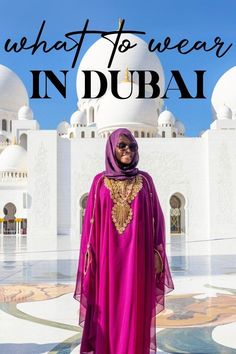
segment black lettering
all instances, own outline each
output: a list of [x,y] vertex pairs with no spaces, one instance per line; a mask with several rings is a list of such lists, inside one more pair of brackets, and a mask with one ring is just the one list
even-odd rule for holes
[[[33,76],[33,90],[31,98],[39,99],[40,98],[51,98],[48,94],[48,79],[51,82],[64,98],[66,98],[66,77],[68,70],[60,70],[64,75],[64,84],[60,81],[53,71],[47,70],[43,71],[37,70],[31,70],[31,72]],[[44,72],[45,82],[45,95],[43,96],[40,95],[40,74]]]
[[[188,99],[193,98],[190,94],[181,75],[179,71],[175,70],[173,70],[171,71],[172,75],[171,78],[167,86],[164,96],[161,97],[164,98],[168,98],[167,96],[167,92],[170,90],[179,90],[181,94],[181,97],[179,98],[184,98]],[[173,79],[174,78],[178,86],[178,88],[171,88],[170,86]]]
[[166,51],[164,50],[169,49],[169,45],[171,41],[170,37],[166,37],[164,41],[164,45],[162,49],[161,47],[162,43],[160,42],[157,43],[153,49],[153,45],[155,41],[154,39],[151,39],[148,46],[149,51],[153,52],[156,51],[160,53]]
[[131,89],[130,94],[126,97],[121,97],[118,93],[118,75],[120,71],[112,70],[114,71],[110,71],[111,77],[111,91],[114,97],[118,98],[119,99],[125,99],[129,98],[132,94],[133,90],[133,81],[132,79],[134,71],[128,71],[131,73],[131,77],[130,81]]
[[[107,89],[107,82],[106,77],[102,72],[94,70],[90,71],[91,70],[83,70],[85,77],[85,92],[83,98],[98,98],[104,95]],[[100,90],[97,95],[97,96],[92,97],[91,80],[91,74],[92,72],[96,73],[98,75],[100,82]]]
[[221,49],[222,49],[225,43],[223,42],[222,41],[220,37],[216,37],[215,40],[216,47],[217,45],[218,47],[216,51],[216,56],[219,58],[223,57],[229,50],[232,46],[232,42],[221,54]]
[[33,90],[31,98],[37,98],[35,99],[42,98],[39,93],[39,78],[41,71],[39,70],[31,70],[31,71],[33,78]]
[[[225,50],[223,50],[223,48],[225,44],[221,39],[220,37],[216,37],[212,46],[208,45],[206,41],[201,41],[199,40],[194,43],[190,45],[190,44],[188,39],[183,39],[181,40],[177,43],[173,45],[170,45],[171,41],[171,37],[166,37],[163,43],[159,42],[155,45],[155,40],[153,39],[150,40],[148,46],[149,51],[153,52],[156,51],[161,53],[165,51],[166,50],[171,50],[176,49],[179,53],[184,55],[189,53],[193,51],[194,50],[199,50],[203,49],[203,51],[208,52],[213,51],[215,48],[215,55],[220,58],[224,56],[229,50],[232,46],[232,42],[227,46]],[[189,45],[189,48],[186,48],[187,45]]]
[[203,82],[204,73],[207,71],[203,70],[196,70],[195,72],[197,75],[197,92],[195,98],[199,99],[206,98],[204,95],[204,80]]
[[[138,72],[137,70],[139,77],[139,93],[137,97],[138,98],[155,98],[159,96],[160,94],[160,89],[158,85],[157,84],[159,81],[159,75],[157,72],[150,70],[151,71],[140,70]],[[152,95],[148,97],[145,96],[145,86],[147,86],[147,85],[152,87]],[[151,74],[151,81],[148,83],[146,83],[145,73],[148,72]]]
[[123,53],[129,50],[130,49],[134,48],[137,44],[138,43],[136,43],[132,45],[131,46],[131,42],[127,39],[125,39],[125,41],[124,39],[120,45],[119,44],[118,50],[122,53]]

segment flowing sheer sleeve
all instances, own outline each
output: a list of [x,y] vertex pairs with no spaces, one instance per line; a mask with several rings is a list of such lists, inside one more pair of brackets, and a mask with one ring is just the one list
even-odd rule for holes
[[91,241],[91,237],[93,232],[94,220],[94,211],[96,199],[95,194],[99,175],[96,175],[93,180],[89,193],[86,206],[83,224],[80,245],[78,264],[76,282],[75,289],[73,297],[80,302],[79,323],[83,328],[85,319],[86,313],[87,308],[91,299],[93,292],[93,276],[95,272],[95,259],[93,247]]
[[157,252],[161,258],[162,263],[163,267],[162,268],[162,272],[156,274],[156,314],[162,311],[165,307],[165,295],[174,289],[172,278],[169,267],[166,251],[166,246],[165,223],[164,216],[155,187],[154,182],[149,174],[149,181],[151,189],[152,196],[153,220],[154,247],[154,252]]

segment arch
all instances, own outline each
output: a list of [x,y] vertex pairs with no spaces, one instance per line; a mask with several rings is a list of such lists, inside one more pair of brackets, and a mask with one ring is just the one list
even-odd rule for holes
[[139,135],[138,131],[134,131],[134,137],[137,137],[137,139]]
[[19,228],[21,229],[19,230],[21,234],[27,234],[27,220],[26,218],[22,218],[20,222]]
[[172,137],[176,138],[174,137],[176,137],[176,133],[174,131],[172,134]]
[[91,138],[94,138],[95,136],[95,132],[93,130],[91,133]]
[[81,131],[81,138],[84,138],[85,136],[85,132],[83,131]]
[[82,195],[80,199],[80,233],[82,233],[82,229],[84,220],[84,218],[86,207],[88,197],[88,193],[86,193]]
[[150,137],[150,133],[148,131],[147,133],[147,137],[149,138]]
[[94,109],[95,108],[91,107],[89,109],[89,124],[94,123]]
[[86,121],[88,125],[89,123],[89,108],[87,108],[85,112],[86,112]]
[[20,135],[20,145],[27,150],[27,135],[28,134],[24,133]]
[[165,138],[165,131],[162,131],[162,137]]
[[141,138],[144,138],[145,136],[145,132],[143,131],[141,131]]
[[11,202],[7,202],[3,208],[4,217],[3,226],[3,234],[16,234],[16,216],[15,218],[16,210],[16,205]]
[[186,215],[185,208],[186,202],[184,197],[181,193],[176,193],[172,194],[169,201],[170,205],[170,232],[172,235],[175,234],[185,234],[186,230],[186,226],[185,215]]
[[71,139],[74,138],[74,133],[72,131],[69,135],[70,140]]
[[8,120],[4,119],[2,121],[2,131],[7,131],[7,121]]

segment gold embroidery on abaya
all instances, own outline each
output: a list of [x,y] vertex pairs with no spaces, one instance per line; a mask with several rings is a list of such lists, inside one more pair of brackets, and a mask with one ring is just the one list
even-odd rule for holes
[[106,187],[110,190],[110,194],[112,199],[114,203],[112,210],[112,219],[119,234],[122,234],[125,229],[132,219],[133,214],[130,205],[132,201],[138,193],[142,188],[142,183],[143,183],[141,175],[138,175],[131,179],[121,180],[116,180],[108,177],[104,177],[104,183]]

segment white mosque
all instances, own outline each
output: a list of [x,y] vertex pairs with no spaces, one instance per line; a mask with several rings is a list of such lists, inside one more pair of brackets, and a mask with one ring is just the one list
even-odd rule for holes
[[[62,121],[55,130],[41,130],[29,105],[29,99],[25,86],[17,75],[6,66],[0,65],[0,235],[21,235],[37,240],[42,237],[55,238],[59,235],[77,237],[80,233],[88,193],[94,175],[104,169],[104,156],[106,139],[112,131],[119,127],[125,127],[131,130],[139,142],[140,158],[138,167],[150,173],[154,180],[166,220],[167,242],[173,237],[182,236],[192,241],[214,238],[226,238],[235,237],[236,221],[236,66],[229,70],[217,82],[212,95],[213,121],[208,130],[201,133],[199,137],[186,137],[184,124],[175,118],[174,113],[163,109],[163,102],[160,98],[152,99],[135,99],[138,87],[135,75],[133,77],[133,92],[131,98],[123,100],[114,98],[109,89],[101,99],[84,99],[84,76],[82,70],[98,70],[109,76],[107,65],[113,44],[102,37],[90,47],[82,59],[78,69],[77,80],[78,110],[71,115],[70,121]],[[123,71],[118,88],[119,94],[124,97],[130,92],[130,81],[126,67],[130,70],[155,70],[160,74],[160,89],[164,90],[164,73],[157,55],[148,51],[146,43],[140,38],[130,34],[124,36],[137,43],[135,48],[125,53],[116,53],[111,69]],[[99,83],[94,77],[93,92],[97,92]]]

